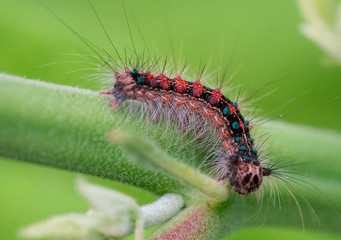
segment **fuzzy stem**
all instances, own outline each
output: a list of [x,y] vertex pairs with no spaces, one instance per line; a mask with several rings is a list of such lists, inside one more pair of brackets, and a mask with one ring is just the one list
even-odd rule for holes
[[141,212],[143,217],[144,223],[144,228],[149,228],[156,225],[164,222],[172,217],[179,212],[181,208],[183,208],[184,204],[184,200],[183,200],[182,196],[175,194],[166,194],[161,197],[155,201],[149,204],[142,206],[141,207]]
[[[170,178],[161,173],[156,173],[140,165],[132,164],[121,152],[120,148],[108,143],[107,134],[117,128],[129,128],[136,123],[125,122],[125,118],[116,111],[110,111],[108,100],[101,97],[96,92],[38,81],[0,74],[0,137],[0,156],[12,159],[78,172],[110,179],[140,187],[160,195],[170,192],[186,195],[185,186],[178,181]],[[148,128],[141,123],[140,129]]]
[[[186,202],[194,197],[188,185],[163,173],[148,169],[144,165],[131,163],[118,147],[114,146],[107,141],[107,134],[115,129],[126,130],[132,128],[140,135],[152,136],[150,132],[155,132],[155,125],[151,126],[138,119],[126,117],[120,111],[110,111],[108,100],[100,97],[95,92],[15,77],[0,73],[0,156],[8,158],[102,177],[141,187],[159,195],[171,192],[183,195]],[[340,212],[341,184],[339,176],[341,149],[341,135],[335,132],[281,122],[265,123],[258,131],[260,135],[266,132],[271,132],[270,146],[272,155],[281,156],[282,164],[289,163],[299,164],[298,169],[288,170],[298,174],[293,177],[303,177],[303,181],[297,180],[288,182],[290,187],[301,201],[306,228],[318,226],[311,217],[311,212],[301,195],[314,207],[318,207],[317,215],[322,219],[330,219],[326,222],[321,220],[321,229],[339,231],[339,217],[333,209]],[[250,219],[249,225],[259,227],[259,223],[249,216],[255,215],[267,224],[282,226],[300,226],[300,218],[296,206],[284,188],[280,194],[282,196],[281,207],[284,211],[278,212],[278,207],[273,207],[276,196],[276,189],[271,190],[265,181],[263,185],[265,190],[263,197],[264,201],[259,214],[259,204],[252,198],[244,198],[231,193],[228,200],[235,206],[226,212],[223,208],[220,213],[239,223],[245,218]],[[222,230],[235,225],[225,219],[222,223]],[[192,154],[191,149],[187,148],[175,152]],[[174,153],[170,155],[176,159],[182,156]],[[160,129],[156,129],[161,136],[164,132]],[[321,191],[328,198],[315,196],[321,196]],[[306,173],[314,178],[305,177]],[[259,143],[256,137],[255,144]],[[199,155],[198,161],[202,160]]]
[[142,163],[154,165],[164,170],[172,175],[177,178],[185,182],[198,189],[209,196],[217,199],[223,201],[227,199],[228,193],[227,188],[225,184],[219,184],[214,180],[205,175],[201,174],[201,173],[171,157],[163,151],[156,147],[146,140],[141,138],[138,136],[130,134],[120,131],[114,131],[109,135],[109,140],[114,143],[120,143],[126,148],[128,153],[135,159]]
[[205,203],[188,207],[181,212],[169,222],[160,228],[146,239],[151,240],[169,240],[173,239],[184,240],[188,240],[193,239],[193,240],[216,239],[213,235],[216,235],[217,226],[219,226],[220,217],[219,213],[215,210],[215,203],[211,201],[204,202]]

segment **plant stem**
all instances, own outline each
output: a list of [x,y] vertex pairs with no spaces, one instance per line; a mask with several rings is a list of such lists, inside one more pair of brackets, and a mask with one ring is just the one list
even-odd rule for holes
[[[24,79],[0,73],[0,156],[21,161],[49,166],[60,169],[88,174],[129,184],[148,190],[158,195],[162,195],[166,193],[177,193],[184,196],[186,204],[193,198],[192,188],[180,180],[174,178],[163,172],[152,170],[143,165],[129,161],[126,155],[122,153],[121,148],[114,146],[108,142],[107,135],[115,129],[124,131],[132,129],[139,135],[144,135],[154,140],[155,133],[164,136],[164,129],[158,127],[153,123],[122,114],[120,109],[112,111],[108,105],[108,100],[98,96],[96,92]],[[258,129],[259,134],[266,132],[271,132],[271,138],[268,144],[271,148],[270,154],[281,157],[282,163],[299,164],[293,171],[295,180],[287,183],[301,203],[306,228],[314,228],[318,225],[311,215],[311,210],[301,196],[307,200],[312,207],[318,206],[317,215],[322,219],[330,218],[329,222],[321,221],[321,229],[340,231],[339,224],[340,217],[334,210],[340,213],[341,185],[339,176],[341,149],[341,135],[335,132],[280,122],[266,123]],[[278,207],[274,207],[274,191],[268,190],[270,185],[265,181],[263,185],[264,192],[263,197],[265,203],[261,204],[252,197],[248,198],[231,193],[228,201],[232,203],[228,210],[222,208],[220,213],[229,218],[221,222],[221,229],[235,228],[234,221],[239,227],[245,219],[250,219],[249,225],[259,227],[259,221],[254,221],[250,216],[256,215],[265,224],[284,226],[300,226],[300,217],[290,195],[286,193],[286,189],[281,189],[281,209],[286,210],[279,213]],[[193,156],[191,147],[174,151],[167,149],[170,156],[174,159],[186,160],[183,156]],[[157,143],[163,147],[169,145],[167,137]],[[307,178],[307,174],[314,177]],[[256,137],[255,144],[259,143]],[[296,176],[302,179],[296,180]],[[201,161],[199,155],[197,160]],[[316,197],[323,195],[327,197]],[[187,161],[186,165],[191,166]]]
[[170,221],[148,237],[147,240],[169,240],[173,239],[182,240],[197,240],[212,239],[216,239],[214,236],[218,226],[220,226],[219,222],[220,218],[219,215],[214,208],[215,203],[208,201],[202,204],[191,206],[185,209]]
[[218,184],[216,181],[171,157],[166,153],[158,148],[154,145],[138,136],[130,134],[120,131],[115,131],[110,134],[109,138],[111,142],[115,143],[119,143],[123,145],[128,151],[127,152],[131,155],[133,155],[133,158],[140,162],[147,164],[151,164],[156,166],[164,170],[169,173],[176,178],[181,180],[185,182],[198,189],[209,196],[221,201],[225,201],[228,197],[228,193],[226,184]]
[[[15,77],[2,74],[0,78],[0,94],[1,98],[0,105],[0,156],[12,159],[49,166],[65,170],[79,172],[113,180],[140,187],[159,195],[171,192],[184,194],[186,187],[180,182],[161,173],[156,173],[140,165],[134,164],[123,155],[120,148],[108,143],[107,134],[117,128],[129,127],[136,123],[126,123],[122,115],[116,111],[110,111],[108,100],[101,97],[95,92]],[[141,130],[147,128],[140,123]]]

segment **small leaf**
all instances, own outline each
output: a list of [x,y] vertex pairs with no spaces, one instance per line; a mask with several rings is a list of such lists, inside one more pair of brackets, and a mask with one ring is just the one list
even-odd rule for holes
[[131,234],[135,227],[135,238],[139,240],[143,238],[143,222],[141,216],[139,207],[133,199],[119,192],[96,185],[88,183],[83,180],[77,180],[76,185],[78,190],[89,202],[94,207],[85,214],[72,213],[53,217],[41,222],[33,224],[21,230],[20,235],[27,238],[49,238],[70,240],[79,239],[89,240],[94,239],[98,240],[107,238],[120,239]]

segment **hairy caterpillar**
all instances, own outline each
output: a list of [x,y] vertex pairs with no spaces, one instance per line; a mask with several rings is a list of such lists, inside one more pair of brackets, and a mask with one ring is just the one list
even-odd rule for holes
[[149,71],[145,71],[131,70],[128,67],[120,72],[115,73],[116,82],[114,88],[108,91],[103,91],[102,94],[109,94],[114,96],[117,100],[111,105],[115,107],[127,100],[137,100],[146,105],[156,121],[159,114],[166,114],[171,111],[170,117],[181,125],[185,131],[204,131],[205,125],[209,124],[213,128],[218,131],[217,140],[221,142],[221,147],[214,162],[214,172],[218,172],[218,180],[228,178],[229,182],[235,191],[245,195],[258,190],[263,180],[263,176],[267,176],[271,175],[271,168],[266,168],[261,166],[257,152],[253,145],[253,140],[250,136],[249,130],[250,128],[249,122],[243,117],[238,109],[238,103],[232,102],[221,93],[220,89],[211,89],[203,86],[199,81],[189,82],[184,80],[179,76],[171,78],[163,74],[152,75]]
[[[117,80],[115,88],[102,93],[113,94],[117,99],[116,106],[128,99],[134,99],[139,100],[147,106],[146,110],[150,112],[154,120],[158,119],[158,115],[168,113],[170,109],[177,109],[170,114],[171,118],[182,125],[184,130],[189,131],[193,130],[199,132],[199,137],[203,131],[197,126],[202,126],[206,124],[217,130],[218,134],[216,141],[221,142],[221,147],[216,155],[213,171],[217,172],[219,181],[228,177],[231,185],[238,193],[247,194],[258,189],[262,182],[263,176],[268,176],[273,174],[273,166],[269,168],[262,166],[257,151],[253,146],[253,140],[250,136],[248,123],[240,113],[238,109],[238,103],[233,102],[223,96],[219,89],[213,89],[204,87],[200,82],[188,82],[184,80],[179,76],[169,77],[164,73],[164,69],[158,74],[151,74],[155,68],[155,65],[159,65],[158,59],[149,59],[150,62],[149,67],[145,67],[148,61],[143,60],[139,62],[143,57],[138,55],[133,42],[135,54],[127,59],[127,55],[124,56],[124,60],[118,53],[114,45],[113,46],[117,54],[115,58],[111,57],[107,52],[103,52],[71,29],[78,36],[94,51],[105,67],[106,72],[111,78],[115,75]],[[198,91],[201,94],[196,94],[194,90]],[[196,122],[192,120],[198,118]],[[163,108],[165,104],[167,108]]]
[[[244,73],[248,71],[248,69],[251,69],[255,75],[255,80],[256,78],[259,82],[257,84],[261,84],[261,80],[268,81],[272,78],[273,79],[276,75],[269,73],[275,69],[278,73],[278,77],[279,76],[283,75],[283,71],[280,71],[277,66],[277,69],[275,64],[269,66],[269,59],[275,59],[267,54],[265,57],[264,55],[264,60],[263,62],[259,64],[254,64],[251,60],[251,63],[246,61],[240,75],[239,73],[236,78],[233,79],[234,82],[237,82],[237,84],[244,84],[243,89],[249,89],[255,86],[251,83],[250,85],[251,74]],[[286,94],[285,96],[285,91],[289,91],[286,89],[285,90],[279,91],[278,94],[272,95],[270,99],[268,97],[266,100],[265,104],[267,104],[267,102],[273,102],[273,107],[271,110],[265,105],[262,102],[254,104],[253,105],[258,107],[264,109],[266,113],[270,111],[278,106],[283,102],[283,103],[290,99]],[[313,113],[319,114],[321,116],[325,116],[324,118],[320,117],[321,121],[323,121],[323,126],[325,127],[329,127],[331,121],[338,123],[337,119],[339,119],[337,114],[336,107],[332,105],[328,104],[324,104],[324,111],[333,112],[333,113],[332,117],[327,117],[331,115],[329,115],[319,109],[314,108],[315,111]],[[90,39],[96,42],[97,46],[105,46],[102,42],[98,43],[96,39],[96,35],[94,35],[100,31],[100,27],[99,26],[96,22],[93,15],[89,14],[88,15],[88,19],[91,19],[91,22],[95,22],[96,23],[95,27],[93,26],[91,27],[96,29],[97,32],[90,32],[90,26],[89,28],[89,32],[84,31],[84,30],[77,25],[77,21],[76,23],[70,19],[67,20],[69,23],[79,29],[81,33],[89,35],[89,39]],[[59,70],[60,76],[56,74],[50,77],[51,76],[46,76],[42,75],[41,78],[46,80],[52,77],[53,78],[60,78],[58,79],[71,78],[72,76],[73,80],[73,81],[69,80],[68,84],[80,84],[81,87],[83,87],[84,81],[75,82],[74,79],[78,79],[82,76],[77,77],[79,76],[74,77],[74,74],[70,77],[70,74],[65,76],[64,77],[66,71],[68,70],[61,69],[57,69]],[[287,70],[289,66],[285,65],[286,58],[281,56],[281,51],[273,49],[271,49],[271,43],[270,43],[263,47],[261,51],[266,54],[270,51],[272,50],[276,51],[276,54],[278,54],[278,58],[281,58],[281,68]],[[119,16],[111,16],[110,18],[106,18],[104,14],[106,12],[102,10],[101,9],[100,14],[103,20],[105,19],[105,22],[107,26],[108,30],[112,30],[113,27],[110,24],[115,21],[115,26],[118,25],[119,27],[118,19],[119,21]],[[261,47],[252,41],[248,41],[251,43],[249,44],[241,43],[241,45],[239,45],[239,49],[241,46],[246,49],[245,51],[250,53],[250,58],[247,59],[252,59],[252,54],[254,54],[254,52],[250,51],[249,46],[250,45],[256,45],[252,47],[254,48]],[[293,54],[288,50],[288,46],[284,44],[283,49],[288,52],[288,56],[289,54],[293,60],[295,66],[299,66],[301,69],[302,67],[303,66],[298,63],[297,64],[297,59],[300,59],[296,56],[299,54]],[[52,50],[55,52],[48,54],[51,56],[57,52],[61,52],[59,51],[66,52],[75,52],[79,53],[79,49],[78,48],[73,50],[66,49],[60,50],[56,49]],[[241,62],[240,58],[246,59],[244,58],[247,57],[247,56],[238,50],[236,55],[237,59],[234,60],[235,63],[239,63]],[[87,4],[83,2],[83,4],[73,5],[72,9],[76,9],[78,10],[74,10],[74,15],[79,12],[81,13],[85,11],[82,8],[78,9],[78,5],[82,6],[84,5],[89,6]],[[123,34],[119,35],[116,34],[116,32],[112,32],[111,34],[116,43],[117,40],[119,44],[120,39]],[[293,97],[298,95],[299,93],[296,92],[294,88],[289,90],[291,96]],[[319,92],[318,96],[320,97],[314,99],[320,101],[326,98],[326,96]],[[284,32],[286,32],[289,26],[289,24],[285,25],[286,24],[278,24],[278,22],[277,21],[275,25],[279,25],[283,27],[284,28]],[[256,68],[260,70],[260,71],[264,70],[266,76],[258,75],[257,77],[257,70],[254,69]],[[309,164],[303,172],[310,173],[311,173],[311,164]],[[310,78],[312,79],[309,82],[309,87],[310,85],[313,90],[315,85],[314,81],[314,78]],[[278,30],[277,32],[275,28],[268,26],[266,27],[271,28],[272,34],[274,35],[278,34]],[[326,87],[329,81],[330,83],[330,77],[326,76],[327,77],[323,77],[323,81],[326,81]],[[296,106],[294,109],[299,105],[303,105],[300,98],[299,101],[294,102]],[[311,71],[312,73],[313,74],[320,75],[319,72],[318,68],[314,69],[316,70]],[[139,23],[143,29],[144,30],[145,30],[147,25],[149,28],[149,24],[147,24],[143,25],[143,23]],[[173,27],[172,32],[172,34],[175,39],[177,33]],[[277,140],[275,136],[271,136],[271,141],[275,140],[276,141],[280,142],[281,139]],[[306,161],[304,160],[303,160],[305,155],[302,152],[302,158],[296,158],[299,161]],[[282,155],[282,152],[278,151],[274,152],[276,156],[278,156]],[[295,121],[302,121],[300,117],[301,116],[295,116]],[[190,78],[183,76],[182,77],[186,80],[191,80],[191,79],[195,80],[197,78]],[[41,62],[45,63],[48,63],[53,60],[47,59],[46,59]],[[230,30],[230,27],[229,27],[225,29],[233,34],[236,31]],[[257,26],[258,25],[254,26],[252,23],[251,26],[257,29],[257,32],[261,32]],[[140,10],[135,10],[138,8],[134,8],[134,14],[138,12],[143,9],[139,8],[138,9]],[[123,22],[122,24],[125,32],[123,33],[127,33],[127,29]],[[65,46],[69,46],[70,42],[65,41],[63,44]],[[73,40],[71,36],[67,37],[62,37],[65,39]],[[77,69],[79,69],[79,67],[71,66],[72,70]],[[233,99],[232,94],[227,94],[227,96],[231,99]],[[122,12],[122,8],[120,4],[118,7],[120,12]],[[271,40],[272,44],[277,41],[279,39],[273,39],[275,40]],[[309,118],[314,119],[313,114],[309,115],[308,113]],[[96,5],[96,9],[100,10],[101,6],[97,6],[97,2]],[[242,106],[242,113],[245,114],[244,110],[245,110],[244,106]],[[193,46],[194,51],[200,52],[198,50],[198,49]],[[292,31],[296,30],[294,25],[291,22],[293,29]],[[266,187],[266,183],[263,182],[262,187]],[[163,30],[157,27],[158,32],[160,32]],[[133,32],[135,38],[136,38],[137,32]],[[33,26],[37,25],[37,24],[33,22],[34,23],[30,25]],[[155,38],[157,38],[159,33],[155,34]],[[214,35],[210,37],[220,38],[219,37],[218,37]],[[163,71],[158,71],[156,70],[152,73],[158,72],[162,72]],[[256,143],[259,143],[259,141],[255,136],[256,139]],[[97,34],[99,35],[103,38],[105,37],[101,34]],[[266,34],[263,39],[265,43],[266,36]],[[77,38],[77,44],[81,46]],[[300,91],[299,86],[297,87],[297,91]],[[87,22],[83,19],[79,21],[85,22]],[[53,26],[54,21],[49,25]],[[215,61],[214,66],[217,66],[218,62],[217,64]],[[146,4],[146,8],[151,6]],[[58,34],[56,34],[56,39],[58,39]],[[276,100],[276,98],[280,98],[280,101]],[[146,37],[150,38],[151,37],[147,35],[144,37]],[[308,122],[306,119],[305,123],[309,123],[309,119]],[[262,11],[259,8],[257,12]],[[64,29],[63,27],[64,32],[69,32]],[[214,69],[211,68],[210,71],[212,72]],[[266,13],[262,12],[262,16]],[[204,16],[212,16],[208,14]],[[25,44],[25,40],[21,43]],[[214,53],[213,53],[216,57],[218,55]],[[299,84],[291,84],[296,86]],[[311,148],[315,148],[313,144]],[[256,147],[256,149],[260,151],[261,150]],[[323,164],[322,160],[319,164]],[[145,8],[144,10],[143,8],[144,13],[146,12]],[[189,42],[187,41],[185,35],[185,41]],[[188,49],[188,46],[185,45],[186,48]],[[134,23],[132,22],[133,27],[134,27]],[[266,8],[270,10],[270,7]],[[137,16],[138,19],[141,16]],[[173,21],[173,18],[169,21]],[[58,26],[60,25],[56,24],[54,25]],[[292,41],[288,43],[292,44]],[[161,45],[158,42],[157,45]],[[208,45],[208,48],[212,47]],[[270,60],[274,62],[276,61],[274,60]],[[37,65],[41,63],[35,63]],[[83,72],[82,70],[82,74],[84,74],[84,70]],[[337,88],[337,84],[335,88],[336,90]],[[283,147],[287,147],[284,144]],[[280,194],[283,194],[282,190]],[[127,105],[128,100],[125,104]],[[207,31],[204,27],[203,30],[204,28],[206,32]],[[85,74],[87,76],[88,78],[88,74]],[[254,136],[252,131],[252,136]],[[299,80],[303,79],[303,81],[304,77]],[[296,156],[293,156],[294,159]],[[330,168],[330,165],[327,166]],[[133,5],[134,7],[137,5]],[[273,9],[276,9],[273,7],[272,5]],[[129,15],[129,11],[128,9],[128,13]],[[154,27],[155,29],[155,26],[150,26]],[[192,62],[192,64],[196,64],[194,63]],[[121,70],[123,69],[125,68],[121,68]],[[286,86],[282,87],[286,88]],[[108,110],[109,112],[109,108],[107,108]],[[318,141],[316,141],[317,145]],[[61,14],[64,14],[64,10],[63,13]],[[120,44],[119,47],[121,48]],[[268,177],[266,180],[269,179]],[[65,12],[67,12],[66,9]],[[110,21],[107,20],[110,19]],[[89,24],[89,22],[86,23]],[[30,68],[33,69],[33,67]],[[130,69],[133,70],[133,68]],[[322,78],[319,79],[322,80]],[[316,93],[315,96],[317,96]],[[249,199],[246,200],[249,201]],[[202,53],[201,51],[200,54]],[[317,74],[315,73],[318,72]],[[172,76],[174,75],[169,75]],[[300,83],[302,82],[297,82]],[[108,89],[110,88],[105,88]],[[323,91],[322,89],[321,92]],[[131,102],[133,101],[128,101]],[[310,150],[305,150],[308,151]],[[285,195],[285,190],[284,193]],[[285,209],[287,208],[282,208]]]
[[[101,94],[105,94],[112,95],[116,100],[110,103],[112,107],[117,107],[127,100],[136,100],[141,102],[145,107],[146,111],[150,111],[153,119],[156,123],[160,115],[166,115],[171,118],[171,121],[177,122],[186,131],[195,131],[201,136],[205,136],[205,129],[207,125],[217,131],[217,137],[216,141],[221,142],[221,146],[214,160],[213,170],[218,176],[218,180],[228,179],[229,183],[236,192],[240,194],[246,195],[259,189],[263,180],[263,176],[270,176],[272,173],[272,169],[261,166],[261,162],[257,151],[254,147],[254,141],[249,132],[251,128],[249,121],[245,119],[240,112],[238,103],[230,100],[222,94],[221,89],[213,89],[203,86],[199,80],[191,82],[183,80],[179,74],[172,78],[164,74],[164,70],[160,73],[152,74],[154,66],[159,64],[158,60],[149,60],[141,62],[135,48],[128,21],[125,6],[124,10],[131,38],[135,53],[132,57],[138,58],[130,61],[135,63],[132,70],[128,67],[127,61],[123,61],[112,41],[106,32],[106,34],[117,54],[117,59],[112,58],[108,61],[100,57],[104,64],[110,71],[108,74],[114,74],[116,81],[114,88],[107,91],[102,91]],[[91,6],[101,24],[103,30],[106,31],[91,2]],[[121,66],[125,66],[123,70],[119,70]],[[141,70],[149,63],[145,70]]]

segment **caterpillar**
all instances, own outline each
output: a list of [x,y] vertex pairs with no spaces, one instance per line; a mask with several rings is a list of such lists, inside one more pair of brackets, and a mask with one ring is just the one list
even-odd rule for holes
[[[136,67],[127,68],[128,62],[126,54],[124,62],[105,29],[93,5],[89,2],[91,7],[100,23],[102,28],[113,47],[119,59],[115,59],[107,53],[104,54],[109,57],[109,61],[103,59],[93,46],[86,41],[85,42],[99,57],[109,70],[109,76],[113,74],[116,80],[114,88],[100,92],[99,94],[110,95],[116,99],[110,102],[111,107],[117,107],[127,100],[140,101],[152,117],[153,122],[157,122],[161,115],[167,115],[173,121],[179,124],[185,132],[195,131],[199,136],[204,137],[207,126],[217,132],[215,142],[220,143],[220,147],[215,155],[212,172],[216,173],[218,182],[227,179],[229,183],[236,192],[243,195],[248,195],[259,189],[263,181],[263,177],[272,175],[274,165],[268,167],[262,166],[262,161],[254,144],[254,139],[250,137],[251,124],[241,115],[239,104],[224,96],[220,88],[213,89],[203,85],[199,79],[192,81],[185,81],[179,74],[171,78],[164,73],[167,57],[161,73],[152,74],[153,67],[158,64],[159,59],[150,60],[149,70],[142,70],[143,66],[147,65],[145,61],[140,62],[131,33],[124,2],[122,2],[134,51]],[[134,59],[129,59],[130,66]]]
[[[108,52],[97,47],[78,33],[50,10],[55,17],[70,30],[93,51],[102,64],[105,74],[110,80],[114,77],[116,81],[112,89],[101,91],[100,94],[112,96],[116,101],[110,101],[111,107],[118,107],[127,100],[138,101],[144,106],[143,110],[148,112],[154,122],[166,115],[174,122],[181,126],[185,132],[195,132],[199,138],[213,137],[205,134],[207,129],[213,129],[216,135],[212,141],[220,145],[212,161],[212,172],[216,174],[218,181],[227,181],[238,194],[249,195],[260,188],[264,177],[276,174],[277,169],[274,164],[266,167],[254,144],[254,140],[250,135],[251,125],[241,113],[239,104],[232,101],[223,94],[221,88],[210,88],[203,85],[199,78],[191,82],[181,78],[181,74],[171,77],[165,74],[166,60],[161,73],[151,73],[159,64],[160,58],[156,57],[145,61],[140,61],[131,33],[124,2],[122,1],[134,52],[133,56],[127,57],[126,51],[124,58],[121,57],[103,25],[93,5],[89,3],[118,58],[111,56]],[[146,67],[148,60],[150,65]],[[152,57],[148,50],[149,57]]]
[[[138,55],[128,26],[134,52],[130,57],[124,48],[124,55],[120,55],[105,29],[95,10],[90,4],[114,50],[114,56],[89,41],[66,24],[57,15],[56,18],[74,33],[95,55],[94,59],[96,63],[104,73],[96,76],[113,85],[112,89],[101,91],[100,94],[107,95],[112,98],[109,103],[112,108],[120,107],[129,114],[130,110],[126,111],[127,105],[139,103],[139,115],[150,115],[152,122],[158,123],[167,118],[167,123],[175,122],[185,133],[194,133],[196,139],[204,145],[208,142],[219,147],[212,154],[207,152],[203,162],[209,159],[210,171],[215,177],[217,181],[223,181],[229,184],[236,193],[248,196],[258,191],[256,195],[262,199],[264,185],[268,184],[271,196],[275,202],[277,196],[279,207],[281,195],[276,185],[272,187],[272,182],[264,183],[264,177],[272,176],[282,180],[281,184],[294,200],[301,216],[303,226],[303,214],[299,204],[291,189],[297,190],[286,181],[301,184],[299,179],[290,177],[291,172],[281,170],[293,165],[292,163],[280,164],[278,160],[273,163],[267,163],[259,148],[258,139],[253,140],[251,130],[253,121],[240,111],[242,102],[230,100],[220,86],[206,85],[205,80],[200,73],[193,79],[184,74],[182,70],[173,75],[175,63],[168,64],[163,63],[158,56],[152,57],[146,45],[145,47],[150,59],[144,60],[146,51]],[[316,214],[302,194],[298,193],[313,213],[317,219]],[[213,130],[213,135],[209,133],[208,129]],[[165,71],[169,67],[170,71]]]
[[[218,180],[228,179],[228,182],[237,193],[245,195],[249,194],[254,191],[258,190],[262,183],[263,177],[271,175],[271,168],[262,167],[257,151],[254,147],[254,139],[250,137],[250,132],[251,126],[249,121],[245,120],[241,113],[237,102],[233,102],[223,95],[220,89],[213,89],[203,86],[199,80],[191,82],[182,79],[180,75],[177,75],[172,78],[162,73],[152,74],[148,71],[125,68],[124,70],[115,73],[116,82],[114,88],[100,93],[113,96],[116,100],[110,103],[112,107],[117,107],[127,100],[132,100],[139,101],[143,104],[150,107],[145,108],[150,111],[154,121],[157,121],[159,115],[172,111],[171,117],[182,126],[185,131],[188,131],[196,129],[201,130],[202,126],[209,124],[217,133],[216,140],[222,143],[213,165],[213,172],[217,172]],[[188,127],[189,123],[196,125]]]

